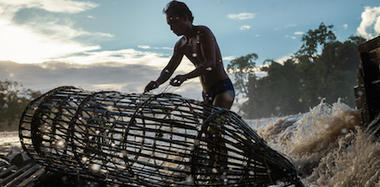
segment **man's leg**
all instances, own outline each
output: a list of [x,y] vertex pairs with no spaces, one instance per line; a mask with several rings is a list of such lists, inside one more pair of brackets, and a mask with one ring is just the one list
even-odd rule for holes
[[[220,120],[216,120],[209,123],[209,127],[207,133],[209,142],[213,142],[212,145],[208,144],[208,149],[210,152],[209,157],[210,155],[210,160],[211,164],[214,169],[211,171],[217,171],[211,178],[211,182],[215,184],[219,184],[223,181],[220,175],[227,169],[228,163],[228,154],[226,145],[222,136],[224,133],[221,128],[224,124],[215,124]],[[234,91],[229,90],[215,96],[212,105],[226,109],[230,109],[233,103],[234,99]]]
[[213,102],[213,105],[216,106],[227,109],[229,110],[232,106],[234,99],[234,92],[230,90],[229,90],[215,96],[215,98]]

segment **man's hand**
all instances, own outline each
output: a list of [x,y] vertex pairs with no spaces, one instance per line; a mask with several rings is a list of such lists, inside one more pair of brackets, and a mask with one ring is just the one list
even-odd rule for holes
[[180,86],[183,82],[187,80],[187,79],[185,75],[177,75],[176,77],[170,80],[170,85],[175,86]]
[[150,81],[146,87],[145,86],[144,93],[145,93],[150,91],[159,87],[159,83],[158,85],[157,81],[151,81],[151,83]]

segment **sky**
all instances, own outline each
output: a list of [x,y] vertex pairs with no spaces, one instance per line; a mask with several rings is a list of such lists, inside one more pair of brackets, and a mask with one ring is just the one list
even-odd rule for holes
[[[0,80],[8,80],[20,82],[25,88],[46,91],[62,85],[71,85],[90,90],[114,90],[128,93],[132,92],[141,93],[148,82],[157,78],[161,70],[169,61],[175,43],[179,38],[170,31],[162,11],[169,1],[165,0],[47,0],[0,0]],[[334,31],[340,41],[347,40],[350,35],[358,35],[370,40],[380,34],[380,1],[370,0],[285,0],[185,0],[195,17],[194,25],[207,25],[214,34],[221,50],[225,67],[232,59],[252,53],[258,54],[257,65],[261,65],[264,60],[269,59],[283,61],[300,48],[302,35],[310,29],[316,29],[322,22],[327,25],[334,25]],[[201,88],[198,79],[191,79],[178,89],[164,84],[153,93],[174,92],[190,98],[201,99]],[[174,75],[189,72],[195,67],[185,58]]]

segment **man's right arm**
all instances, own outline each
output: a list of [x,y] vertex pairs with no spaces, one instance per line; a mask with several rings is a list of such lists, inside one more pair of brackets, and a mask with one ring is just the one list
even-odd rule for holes
[[173,54],[171,58],[165,68],[161,71],[160,75],[157,79],[156,81],[153,81],[148,84],[144,92],[152,90],[147,88],[150,84],[155,84],[157,85],[152,86],[156,88],[160,85],[166,82],[172,75],[180,63],[184,55],[183,49],[184,43],[184,38],[182,38],[175,44]]
[[184,38],[182,38],[175,44],[173,54],[171,58],[165,68],[161,71],[160,75],[157,79],[156,82],[160,85],[167,81],[171,76],[174,72],[180,63],[184,55],[183,48],[184,42]]

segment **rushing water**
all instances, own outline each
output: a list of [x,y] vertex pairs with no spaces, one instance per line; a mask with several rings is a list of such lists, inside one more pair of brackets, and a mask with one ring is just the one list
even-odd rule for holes
[[[251,127],[257,131],[259,135],[265,139],[271,147],[280,152],[290,159],[296,166],[304,184],[308,186],[363,186],[367,187],[380,186],[380,143],[375,143],[369,140],[367,136],[360,130],[360,113],[339,101],[331,105],[322,102],[307,113],[283,117],[277,117],[252,120],[245,120]],[[12,146],[19,146],[18,137],[17,132],[2,132],[0,135],[0,146],[3,152],[5,147]]]
[[280,152],[292,160],[298,170],[303,182],[307,186],[363,186],[367,187],[380,186],[380,143],[375,143],[369,140],[367,136],[360,130],[361,121],[359,112],[339,101],[331,105],[322,102],[317,106],[311,109],[308,113],[290,116],[247,121],[258,133],[262,137],[266,140],[271,147]]

